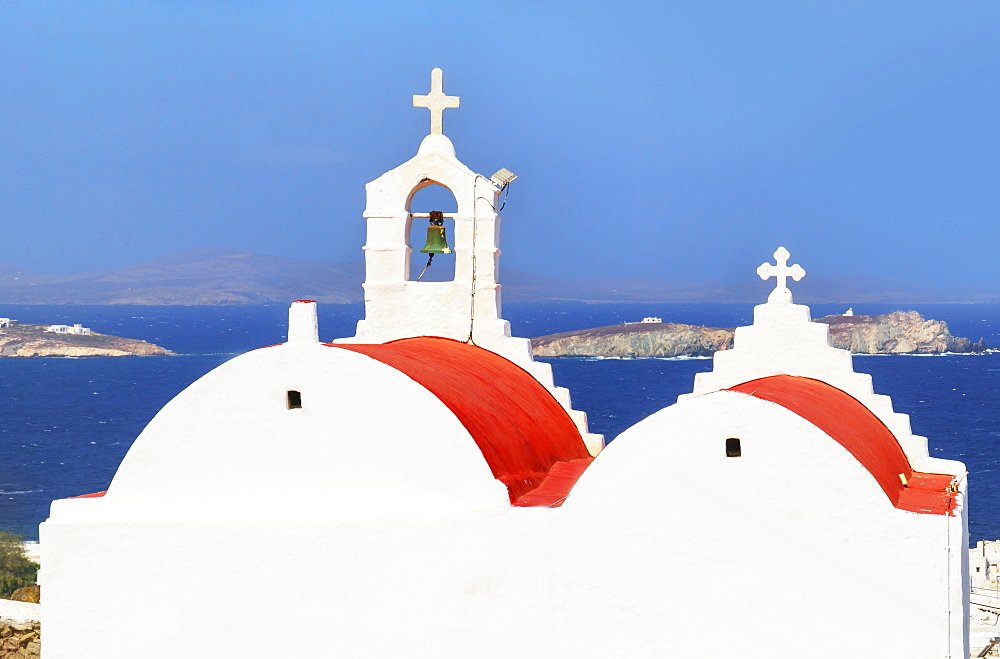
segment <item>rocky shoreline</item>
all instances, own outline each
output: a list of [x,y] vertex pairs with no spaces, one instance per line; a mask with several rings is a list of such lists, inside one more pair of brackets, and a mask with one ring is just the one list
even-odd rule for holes
[[59,334],[45,331],[48,326],[31,324],[15,324],[9,327],[0,329],[0,357],[109,357],[163,355],[171,355],[175,353],[160,346],[141,340],[118,337],[94,332],[86,335],[68,334]]
[[875,316],[865,315],[837,315],[825,316],[814,321],[830,325],[830,344],[835,347],[845,349],[857,354],[933,354],[983,352],[986,348],[982,338],[976,343],[967,338],[953,336],[944,321],[925,319],[916,311],[898,311],[888,314]]
[[[644,322],[601,327],[541,336],[532,339],[533,354],[537,357],[569,357],[574,356],[636,358],[703,357],[732,347],[734,330],[729,328],[713,328],[672,323],[650,323]],[[926,320],[916,311],[900,311],[877,316],[859,315],[833,315],[814,320],[830,326],[830,345],[859,354],[930,354],[982,352],[987,348],[983,343],[952,335],[944,321]]]

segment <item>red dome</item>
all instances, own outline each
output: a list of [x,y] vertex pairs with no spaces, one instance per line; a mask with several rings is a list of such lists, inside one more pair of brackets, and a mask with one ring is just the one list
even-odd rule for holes
[[382,344],[326,344],[332,347],[354,351],[380,361],[405,374],[432,393],[448,407],[472,436],[496,478],[507,486],[512,504],[518,506],[559,506],[592,459],[572,419],[550,392],[525,370],[493,352],[455,340],[437,337],[402,338]]
[[956,504],[952,483],[955,477],[951,475],[917,472],[913,470],[897,439],[881,420],[862,403],[845,392],[822,381],[804,377],[785,375],[777,375],[749,381],[728,389],[775,403],[797,414],[822,430],[845,448],[871,473],[895,507],[912,512],[932,514],[947,514],[952,512]]

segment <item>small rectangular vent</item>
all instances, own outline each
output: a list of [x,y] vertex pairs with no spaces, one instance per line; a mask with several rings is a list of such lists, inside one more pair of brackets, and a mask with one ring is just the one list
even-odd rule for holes
[[741,457],[741,442],[739,438],[727,438],[725,442],[726,457]]
[[299,391],[293,390],[287,390],[287,407],[289,410],[294,409],[302,409],[301,395]]

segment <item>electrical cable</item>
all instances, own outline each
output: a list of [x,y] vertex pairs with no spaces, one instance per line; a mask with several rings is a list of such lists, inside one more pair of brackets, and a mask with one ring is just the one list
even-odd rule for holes
[[480,174],[476,174],[473,186],[473,201],[471,210],[473,225],[472,254],[472,269],[470,299],[470,323],[469,332],[466,343],[472,345],[476,345],[473,338],[475,315],[475,305],[477,270],[477,248],[478,216],[476,210],[476,206],[479,198],[477,194],[478,178],[485,178]]
[[488,180],[482,174],[477,174],[473,187],[473,200],[472,209],[473,229],[472,252],[472,283],[470,299],[470,324],[468,337],[466,343],[476,345],[473,338],[475,315],[475,305],[477,270],[477,251],[478,217],[476,211],[476,206],[479,199],[483,199],[488,203],[495,213],[502,211],[506,204],[509,182],[501,187],[500,192],[505,192],[504,199],[498,210],[493,202],[488,197],[476,195],[476,189],[479,179]]
[[499,209],[494,208],[495,212],[499,213],[504,209],[509,193],[508,187],[510,183],[508,182],[503,185],[500,192],[504,192],[504,198]]

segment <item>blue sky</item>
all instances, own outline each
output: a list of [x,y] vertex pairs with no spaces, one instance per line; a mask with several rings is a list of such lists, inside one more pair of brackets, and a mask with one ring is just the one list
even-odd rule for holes
[[127,265],[192,249],[219,248],[333,261],[361,260],[365,183],[412,156],[428,128],[427,110],[412,108],[410,96],[427,92],[431,67],[443,67],[446,93],[462,96],[462,108],[445,112],[445,129],[465,163],[486,175],[503,166],[517,172],[503,216],[503,266],[569,279],[639,277],[728,282],[744,280],[782,243],[811,275],[878,276],[935,286],[996,290],[1000,277],[1000,2],[939,2],[428,2],[7,2],[0,3],[0,211],[4,225],[1,262],[45,273],[80,272]]

